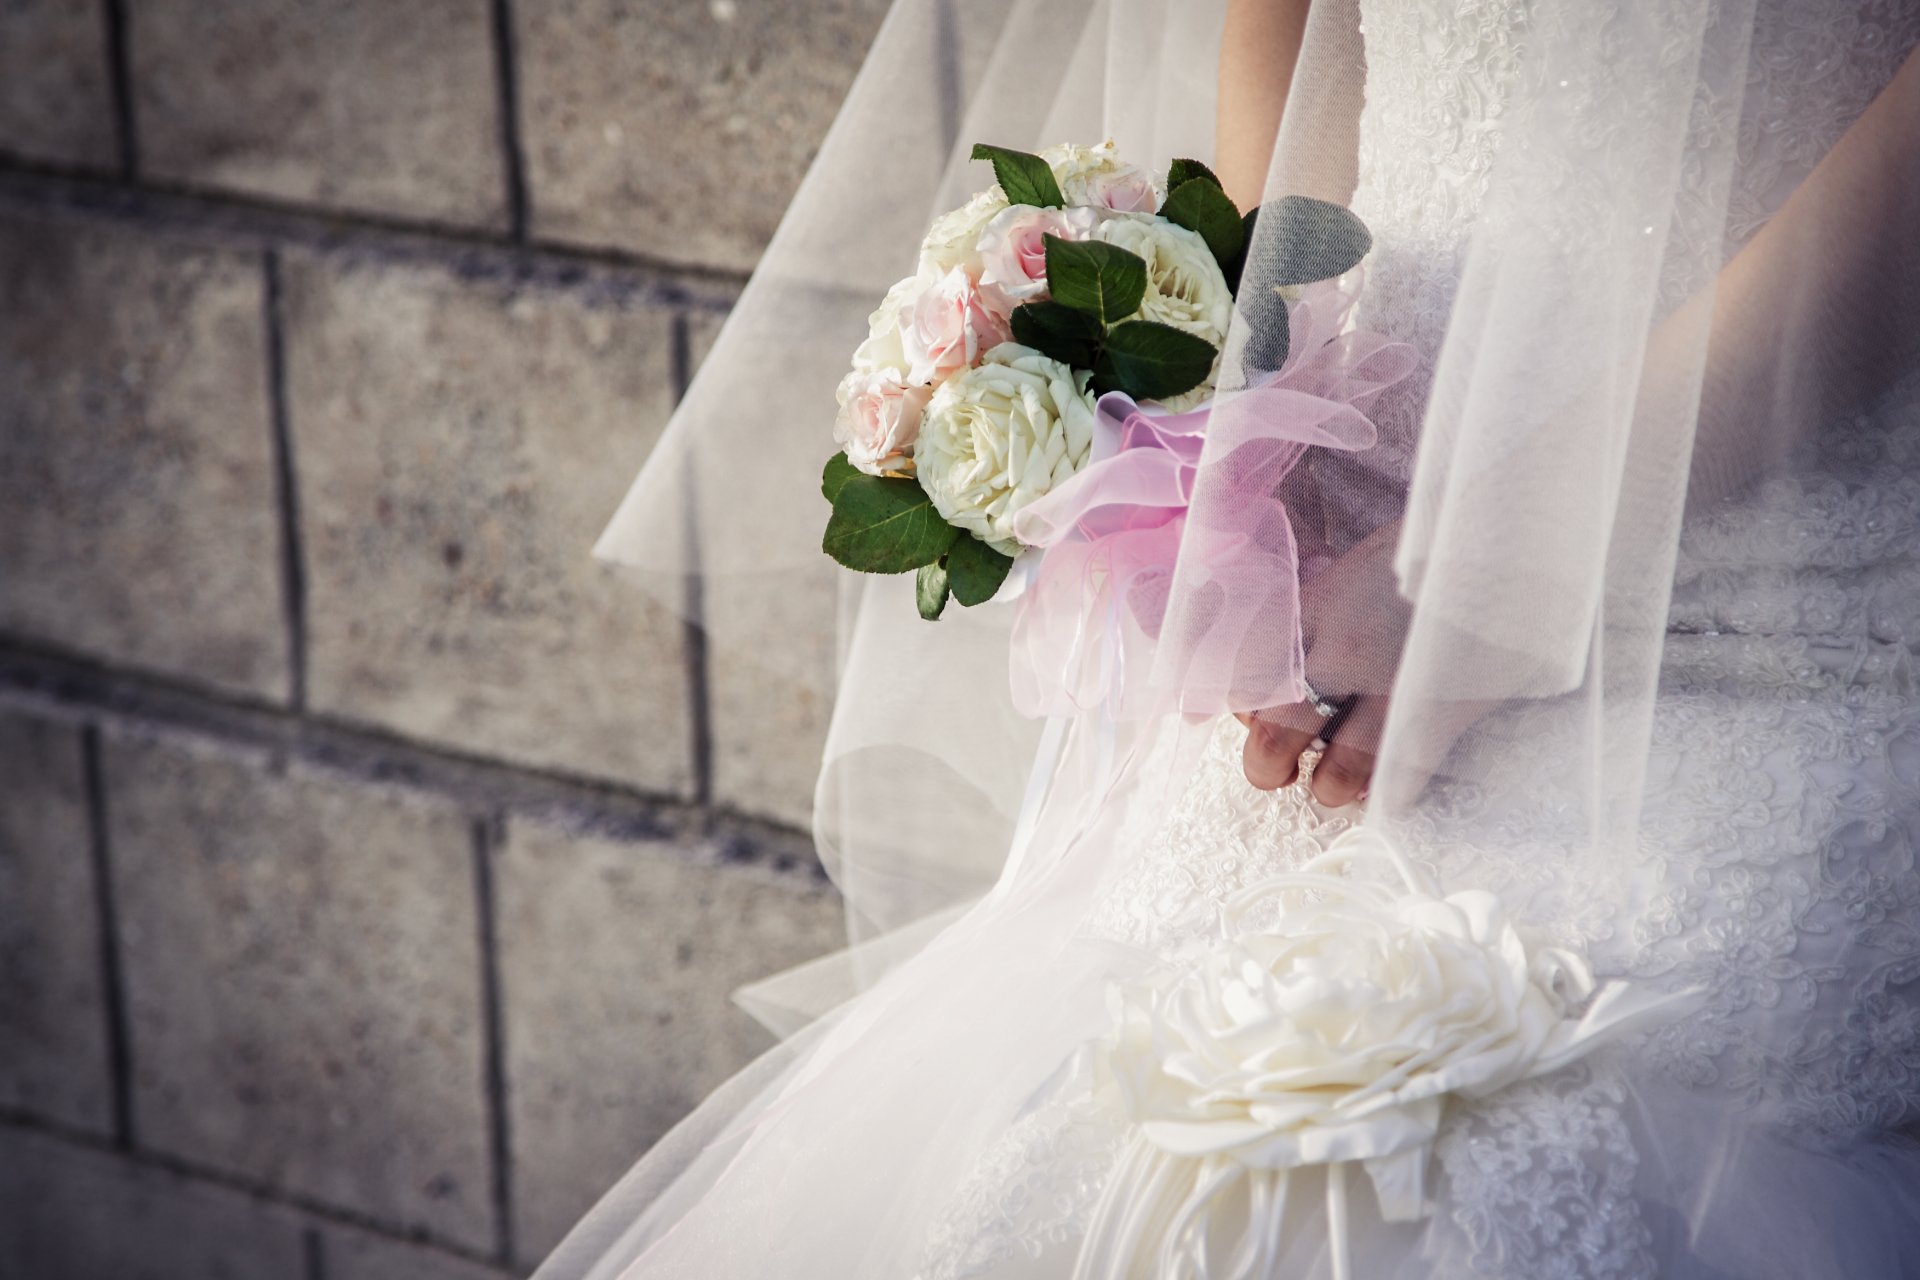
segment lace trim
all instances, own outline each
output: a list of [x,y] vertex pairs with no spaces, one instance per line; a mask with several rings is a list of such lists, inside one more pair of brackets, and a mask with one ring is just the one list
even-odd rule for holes
[[915,1280],[968,1280],[1021,1260],[1035,1261],[1052,1248],[1077,1248],[1088,1227],[1098,1197],[1120,1153],[1126,1134],[1120,1116],[1097,1113],[1064,1100],[1051,1100],[1022,1116],[985,1154],[930,1237],[926,1264]]
[[1451,1220],[1464,1236],[1469,1270],[1478,1275],[1566,1280],[1607,1277],[1619,1280],[1655,1276],[1650,1237],[1630,1194],[1638,1165],[1637,1153],[1619,1110],[1625,1093],[1617,1083],[1595,1083],[1579,1068],[1545,1080],[1528,1082],[1506,1090],[1496,1100],[1459,1113],[1437,1147],[1436,1156],[1446,1179]]

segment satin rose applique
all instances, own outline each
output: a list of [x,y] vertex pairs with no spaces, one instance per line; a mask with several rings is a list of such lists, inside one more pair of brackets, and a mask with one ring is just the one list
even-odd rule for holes
[[1134,1127],[1094,1214],[1074,1280],[1145,1277],[1243,1280],[1270,1275],[1280,1255],[1289,1174],[1307,1166],[1324,1166],[1334,1275],[1348,1276],[1346,1172],[1355,1163],[1370,1177],[1386,1221],[1413,1221],[1432,1212],[1425,1171],[1449,1098],[1476,1099],[1564,1067],[1673,998],[1613,983],[1598,991],[1585,960],[1569,950],[1530,943],[1492,893],[1474,890],[1444,894],[1374,829],[1351,830],[1300,870],[1253,885],[1222,907],[1222,936],[1187,968],[1115,990],[1116,1032],[1098,1051],[1099,1079]]

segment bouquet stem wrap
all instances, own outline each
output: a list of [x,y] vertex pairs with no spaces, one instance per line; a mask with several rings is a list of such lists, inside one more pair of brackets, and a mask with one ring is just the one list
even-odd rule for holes
[[[1169,695],[1188,713],[1209,714],[1254,708],[1228,705],[1227,680],[1156,655],[1176,565],[1220,588],[1203,646],[1182,657],[1230,667],[1240,644],[1258,628],[1266,644],[1275,634],[1292,636],[1291,687],[1271,705],[1297,700],[1304,662],[1299,607],[1300,558],[1278,490],[1310,445],[1350,451],[1370,447],[1377,435],[1365,412],[1379,393],[1408,376],[1416,363],[1412,348],[1366,332],[1342,332],[1359,289],[1357,274],[1308,286],[1288,312],[1295,346],[1281,369],[1257,383],[1182,414],[1151,409],[1116,391],[1099,399],[1090,461],[1080,472],[1019,512],[1014,525],[1020,542],[1045,551],[1018,601],[1012,633],[1011,689],[1016,709],[1029,716],[1070,715],[1100,708],[1113,719],[1136,719],[1166,706]],[[1191,503],[1203,468],[1212,487],[1224,482],[1235,500],[1210,504],[1206,520],[1193,518]]]

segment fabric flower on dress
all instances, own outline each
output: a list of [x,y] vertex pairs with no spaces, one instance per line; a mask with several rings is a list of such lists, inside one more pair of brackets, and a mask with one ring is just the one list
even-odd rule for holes
[[[1279,1227],[1289,1171],[1325,1166],[1335,1276],[1345,1276],[1345,1167],[1357,1162],[1370,1177],[1386,1221],[1411,1221],[1431,1212],[1425,1173],[1448,1099],[1476,1099],[1567,1065],[1671,998],[1613,984],[1599,992],[1581,956],[1530,942],[1491,893],[1472,890],[1443,895],[1374,829],[1358,827],[1300,870],[1252,886],[1224,905],[1218,944],[1185,969],[1116,991],[1116,1034],[1100,1051],[1101,1076],[1135,1130],[1095,1213],[1075,1277],[1192,1275],[1217,1280],[1265,1277],[1281,1251]],[[1233,1269],[1215,1273],[1206,1263],[1222,1246],[1208,1237],[1232,1193],[1245,1193],[1256,1210],[1227,1250]],[[1143,1236],[1128,1224],[1161,1223],[1165,1232]],[[1570,1011],[1592,996],[1583,1017]]]

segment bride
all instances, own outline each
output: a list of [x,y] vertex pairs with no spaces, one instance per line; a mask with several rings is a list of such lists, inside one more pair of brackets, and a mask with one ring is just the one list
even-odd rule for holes
[[[856,946],[745,995],[787,1038],[649,1153],[542,1267],[539,1280],[1394,1277],[1888,1277],[1920,1274],[1920,376],[1920,4],[1875,0],[896,0],[838,122],[687,401],[600,547],[673,600],[691,564],[714,653],[809,695],[838,696],[817,805],[822,854],[847,895]],[[1302,194],[1349,205],[1372,232],[1349,323],[1411,347],[1415,372],[1373,403],[1370,449],[1311,449],[1276,488],[1284,519],[1249,512],[1239,438],[1287,315],[1282,218],[1256,224],[1186,526],[1232,536],[1231,568],[1186,554],[1154,588],[1165,610],[1149,669],[1113,670],[1148,698],[1079,698],[1039,726],[1011,713],[1005,664],[1014,597],[923,624],[901,579],[851,582],[836,675],[768,614],[813,586],[827,398],[871,304],[910,263],[927,221],[990,181],[964,145],[1100,141],[1160,172],[1175,156],[1207,160],[1241,208]],[[1090,582],[1084,643],[1136,602]]]

